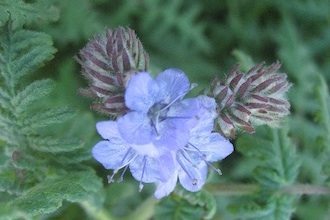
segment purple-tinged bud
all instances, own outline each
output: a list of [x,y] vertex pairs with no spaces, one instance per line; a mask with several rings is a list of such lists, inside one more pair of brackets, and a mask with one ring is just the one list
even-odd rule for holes
[[217,102],[217,108],[218,116],[216,119],[216,129],[228,138],[234,138],[237,128],[252,134],[255,130],[254,126],[264,124],[275,126],[289,113],[290,104],[287,100],[286,93],[292,84],[287,81],[287,75],[283,73],[278,73],[277,71],[281,66],[279,62],[276,62],[266,68],[263,63],[257,65],[250,69],[247,73],[243,73],[238,70],[239,65],[235,65],[229,72],[225,79],[220,80],[216,78],[211,81],[211,88],[208,95],[215,98]]
[[82,67],[82,74],[86,77],[89,82],[89,87],[85,89],[80,89],[80,94],[90,97],[94,99],[91,108],[99,112],[114,116],[118,116],[125,113],[127,110],[124,100],[124,94],[127,83],[131,77],[133,75],[137,72],[148,70],[148,55],[144,50],[142,44],[135,34],[133,30],[121,27],[114,30],[108,30],[102,35],[95,36],[79,53],[79,58],[76,58]]

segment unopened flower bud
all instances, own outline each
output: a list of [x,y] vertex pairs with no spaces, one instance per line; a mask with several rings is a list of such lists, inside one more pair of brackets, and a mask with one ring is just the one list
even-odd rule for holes
[[208,95],[215,98],[217,102],[217,110],[218,116],[216,119],[216,129],[225,136],[234,139],[236,130],[239,129],[251,133],[255,131],[254,125],[266,124],[272,126],[276,126],[284,117],[290,113],[289,109],[290,105],[286,97],[286,93],[292,84],[287,81],[287,75],[283,73],[278,73],[277,71],[281,66],[279,62],[277,62],[267,67],[262,63],[252,68],[246,73],[240,72],[238,69],[238,65],[235,65],[229,72],[225,79],[221,80],[215,78],[211,83],[211,88]]
[[86,77],[89,82],[89,87],[85,89],[80,89],[80,94],[90,97],[94,99],[91,107],[96,111],[110,115],[117,116],[123,114],[127,111],[124,100],[124,96],[125,88],[129,79],[137,72],[148,70],[148,55],[144,50],[142,45],[132,29],[120,27],[114,30],[106,30],[105,34],[95,36],[79,53],[78,61],[82,67],[82,74]]

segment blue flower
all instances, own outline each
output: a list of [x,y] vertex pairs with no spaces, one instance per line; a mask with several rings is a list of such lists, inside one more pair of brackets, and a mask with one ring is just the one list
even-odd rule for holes
[[120,169],[124,168],[120,181],[128,166],[134,178],[140,182],[140,191],[145,183],[150,183],[154,182],[158,184],[155,195],[158,199],[165,196],[173,191],[178,179],[183,187],[190,191],[199,191],[205,183],[208,165],[214,167],[209,163],[225,158],[233,151],[233,145],[217,133],[212,133],[216,104],[214,99],[204,96],[200,96],[195,98],[183,99],[191,88],[188,78],[183,72],[173,69],[169,69],[162,72],[154,79],[146,72],[138,73],[130,79],[125,92],[125,104],[130,109],[128,113],[114,121],[107,121],[96,123],[97,131],[105,140],[96,144],[92,151],[94,158],[101,163],[105,168],[114,170],[113,175],[109,177],[109,182],[113,181],[113,177]]

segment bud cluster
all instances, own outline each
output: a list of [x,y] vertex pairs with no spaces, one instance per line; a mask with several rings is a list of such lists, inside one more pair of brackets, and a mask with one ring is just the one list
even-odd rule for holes
[[267,67],[265,67],[263,63],[257,65],[252,68],[246,73],[240,72],[236,64],[229,72],[225,79],[221,80],[214,78],[211,83],[211,88],[208,95],[215,98],[217,103],[217,110],[218,116],[216,119],[216,129],[228,138],[235,138],[235,131],[238,129],[251,133],[255,131],[253,124],[257,125],[264,124],[275,126],[282,120],[284,116],[288,115],[290,106],[285,94],[292,85],[287,80],[287,74],[277,72],[281,65],[278,61]]
[[82,72],[89,82],[89,87],[85,89],[81,89],[79,93],[94,99],[94,101],[91,108],[99,112],[115,116],[124,114],[127,110],[124,101],[124,94],[126,85],[131,76],[137,72],[148,70],[148,55],[144,50],[142,45],[132,29],[120,27],[114,30],[107,30],[105,34],[95,36],[79,53],[79,58],[76,58],[82,67]]

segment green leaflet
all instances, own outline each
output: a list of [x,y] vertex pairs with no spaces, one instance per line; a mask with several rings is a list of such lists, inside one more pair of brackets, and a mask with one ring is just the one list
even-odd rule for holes
[[[23,87],[27,83],[22,79],[27,75],[33,73],[48,60],[52,58],[56,50],[52,45],[52,39],[48,34],[21,29],[13,29],[13,22],[9,22],[1,29],[0,42],[1,57],[0,68],[1,87],[0,106],[0,147],[1,152],[0,189],[6,195],[11,194],[15,196],[1,198],[0,202],[10,203],[12,207],[32,216],[45,212],[52,212],[61,206],[63,199],[71,202],[82,201],[88,201],[90,196],[101,188],[101,182],[92,171],[80,163],[90,158],[89,149],[82,149],[84,143],[79,139],[81,135],[90,136],[91,129],[82,132],[82,125],[62,127],[63,132],[67,132],[67,136],[62,133],[59,137],[57,129],[60,125],[54,128],[49,125],[62,123],[73,117],[75,113],[73,109],[66,107],[47,106],[49,109],[41,110],[45,104],[39,101],[52,92],[54,82],[49,79],[37,80]],[[83,116],[77,124],[84,123],[91,118]],[[82,168],[86,171],[74,171]],[[6,216],[6,210],[2,210]]]
[[[166,2],[159,0],[155,1],[151,0],[144,0],[142,6],[141,11],[143,15],[141,24],[143,31],[149,33],[148,36],[153,41],[157,39],[161,39],[166,34],[168,38],[172,30],[175,30],[177,34],[174,38],[176,39],[176,45],[182,48],[186,48],[190,50],[201,51],[210,51],[211,47],[205,35],[206,24],[197,20],[198,17],[201,12],[201,8],[198,3],[194,2],[187,4],[183,1],[172,1]],[[156,41],[154,45],[161,45],[163,42]],[[180,9],[185,6],[185,11]],[[156,25],[158,28],[154,29]]]
[[73,138],[69,139],[62,139],[51,137],[42,136],[38,137],[37,137],[32,136],[28,138],[29,145],[32,149],[43,152],[55,153],[68,152],[81,148],[83,143],[82,142],[78,140]]
[[20,27],[25,24],[39,24],[46,23],[51,21],[55,21],[59,18],[59,13],[58,9],[48,3],[48,1],[38,0],[33,3],[28,3],[23,0],[14,0],[16,1],[8,0],[2,0],[0,3],[0,11],[3,13],[0,13],[0,26],[3,26],[9,19],[13,19],[13,27],[15,28]]
[[19,207],[22,211],[29,215],[34,215],[44,213],[49,213],[54,211],[62,205],[63,199],[72,202],[79,202],[88,201],[92,199],[92,195],[100,190],[101,186],[101,182],[94,172],[88,169],[85,171],[73,171],[65,175],[58,177],[50,178],[27,191],[26,194],[18,198],[11,202],[11,205],[15,207]]
[[173,194],[172,196],[164,198],[157,206],[156,211],[155,219],[159,219],[164,220],[162,219],[174,220],[189,219],[193,220],[204,219],[212,219],[216,211],[216,202],[213,196],[208,192],[202,189],[201,191],[194,193],[183,191],[179,191],[178,194]]
[[[52,45],[52,40],[48,34],[42,33],[26,30],[21,29],[17,31],[13,31],[12,28],[11,21],[5,26],[3,28],[0,37],[0,41],[3,52],[3,56],[1,61],[3,62],[3,66],[1,66],[1,74],[4,78],[8,87],[12,90],[16,88],[14,87],[18,84],[22,77],[34,71],[38,68],[46,61],[51,59],[56,50]],[[15,43],[20,42],[17,44]]]
[[298,169],[300,165],[300,162],[296,154],[295,147],[288,136],[288,129],[287,124],[281,129],[272,129],[264,127],[258,129],[255,136],[244,135],[238,138],[236,145],[238,151],[253,158],[253,160],[258,160],[254,177],[260,184],[271,188],[274,187],[276,188],[287,185],[292,184],[298,174]]
[[29,130],[33,130],[53,124],[60,123],[72,118],[74,116],[75,112],[71,108],[65,107],[61,107],[59,108],[55,108],[44,110],[40,112],[33,114],[28,115],[27,117],[23,119],[23,123],[26,128],[24,129]]
[[263,220],[289,220],[294,210],[293,206],[295,201],[293,196],[283,195],[271,195],[268,197],[263,197],[265,201],[261,201],[255,198],[257,201],[242,202],[234,205],[230,205],[228,208],[234,216],[241,218],[239,219]]
[[[45,32],[50,33],[58,43],[62,45],[66,45],[70,43],[76,45],[89,38],[98,31],[102,30],[105,26],[109,24],[104,16],[99,14],[97,10],[94,10],[95,5],[93,5],[95,1],[83,0],[72,0],[68,1],[58,0],[52,0],[51,2],[59,7],[61,11],[61,16],[58,22],[50,26],[45,26]],[[110,19],[112,18],[111,14],[107,10],[106,14],[110,14]]]
[[35,81],[29,85],[21,91],[18,92],[16,96],[13,100],[13,105],[17,106],[16,107],[16,111],[20,114],[23,113],[36,102],[47,95],[50,94],[53,89],[54,85],[54,84],[53,80],[49,79],[43,79],[45,80],[41,80]]
[[238,151],[254,160],[255,167],[253,177],[262,187],[261,191],[256,195],[250,197],[254,202],[238,202],[230,206],[229,210],[236,216],[243,216],[243,219],[289,219],[293,211],[294,196],[285,194],[278,192],[283,188],[281,187],[289,186],[294,183],[299,171],[300,161],[296,154],[295,147],[288,135],[288,127],[286,123],[282,129],[273,129],[262,127],[257,129],[256,137],[252,137],[251,135],[244,135],[239,138],[236,143],[236,148]]

